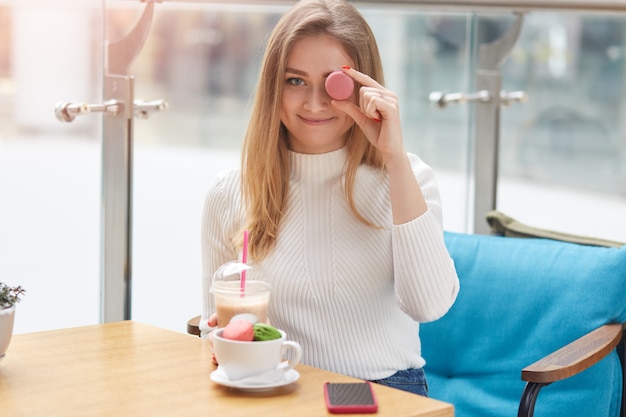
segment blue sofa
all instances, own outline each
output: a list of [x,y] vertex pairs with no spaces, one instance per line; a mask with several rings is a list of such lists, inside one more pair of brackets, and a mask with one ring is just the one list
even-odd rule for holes
[[[428,379],[430,397],[452,403],[457,417],[497,417],[521,415],[544,417],[618,417],[623,411],[622,403],[624,379],[619,350],[623,353],[622,329],[626,318],[626,247],[591,246],[543,238],[519,238],[446,232],[445,239],[460,278],[461,288],[457,301],[445,317],[435,322],[422,324],[420,332],[423,355],[427,362],[425,369]],[[573,342],[570,346],[535,365],[530,365]],[[581,341],[574,341],[594,331]]]

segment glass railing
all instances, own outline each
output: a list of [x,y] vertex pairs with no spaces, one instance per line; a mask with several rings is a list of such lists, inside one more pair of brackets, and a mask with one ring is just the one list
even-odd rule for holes
[[[623,120],[625,91],[626,7],[619,2],[576,1],[509,2],[505,1],[408,1],[355,2],[373,27],[383,55],[387,86],[399,93],[407,150],[418,154],[435,168],[442,195],[447,230],[471,231],[473,152],[475,140],[475,102],[439,108],[428,99],[432,91],[474,93],[477,46],[498,39],[514,22],[513,10],[525,12],[520,37],[501,67],[503,91],[524,91],[529,99],[500,109],[497,208],[529,224],[626,242],[626,223],[620,221],[626,209],[626,134]],[[146,3],[128,0],[106,0],[104,11],[100,1],[51,0],[36,9],[28,2],[0,0],[0,281],[19,282],[29,289],[17,318],[17,332],[84,324],[98,321],[99,283],[101,117],[78,117],[69,125],[54,120],[54,107],[57,100],[101,101],[103,30],[109,40],[123,35],[133,26]],[[165,0],[156,4],[152,30],[143,50],[132,66],[136,99],[165,99],[169,109],[135,121],[133,196],[133,318],[184,332],[185,319],[200,312],[200,216],[205,191],[220,170],[236,165],[265,38],[275,21],[294,1],[247,1],[225,2]],[[53,29],[46,25],[55,16]]]

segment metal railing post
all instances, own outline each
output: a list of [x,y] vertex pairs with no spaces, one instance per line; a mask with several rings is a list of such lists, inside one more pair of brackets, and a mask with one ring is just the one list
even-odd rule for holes
[[147,38],[153,18],[154,1],[148,1],[141,16],[133,29],[121,40],[108,44],[106,48],[107,63],[104,78],[104,100],[116,100],[119,106],[118,113],[113,117],[105,117],[103,122],[102,163],[102,227],[101,288],[102,294],[101,321],[106,322],[131,319],[132,261],[132,199],[133,159],[134,87],[133,78],[129,73],[129,67],[141,50]]
[[517,41],[523,22],[523,14],[518,13],[514,22],[507,32],[495,41],[479,45],[478,62],[475,79],[477,91],[486,91],[491,100],[476,101],[473,149],[473,182],[474,186],[473,219],[474,232],[481,234],[490,234],[490,229],[484,217],[487,212],[496,209],[500,134],[500,110],[502,102],[502,79],[500,67],[503,61],[508,55]]

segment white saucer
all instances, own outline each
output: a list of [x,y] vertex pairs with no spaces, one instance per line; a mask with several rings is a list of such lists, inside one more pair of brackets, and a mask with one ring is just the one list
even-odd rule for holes
[[253,384],[246,383],[245,380],[241,381],[231,381],[219,368],[210,374],[211,380],[216,383],[225,386],[245,391],[263,391],[291,384],[299,379],[300,375],[296,370],[290,370],[286,372],[280,380],[269,383],[261,384],[257,383]]

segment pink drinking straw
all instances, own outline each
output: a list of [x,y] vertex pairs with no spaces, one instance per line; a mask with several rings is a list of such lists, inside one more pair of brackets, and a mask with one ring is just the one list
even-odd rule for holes
[[[242,263],[247,264],[248,250],[249,234],[248,230],[245,230],[243,239],[242,258]],[[240,286],[241,297],[245,297],[245,286],[246,274],[247,270],[245,269],[241,271],[241,275]]]

